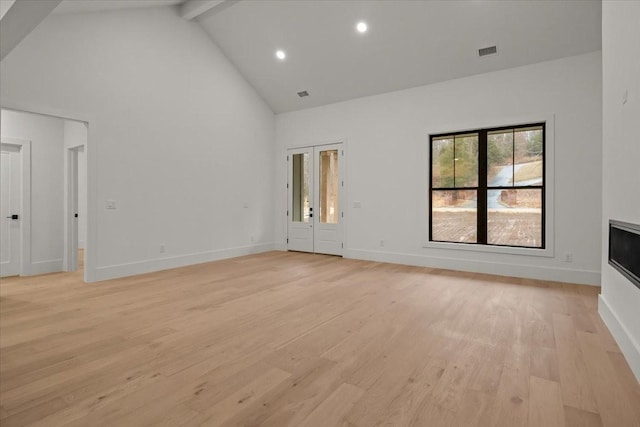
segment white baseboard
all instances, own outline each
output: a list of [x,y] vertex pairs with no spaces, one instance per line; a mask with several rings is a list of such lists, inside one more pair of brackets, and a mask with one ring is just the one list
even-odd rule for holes
[[636,378],[640,383],[640,346],[629,333],[626,327],[611,308],[603,296],[599,294],[598,305],[598,311],[600,316],[611,333],[622,352]]
[[344,257],[349,258],[416,266],[446,269],[470,272],[482,273],[516,277],[564,282],[600,286],[601,278],[600,271],[595,271],[539,266],[471,260],[463,260],[455,258],[431,257],[411,254],[364,250],[351,249],[345,250]]
[[274,250],[275,243],[265,243],[239,247],[175,256],[122,264],[100,267],[96,268],[89,276],[91,278],[90,282],[94,282],[130,276],[202,263],[231,258]]
[[52,260],[31,262],[28,266],[28,270],[26,275],[37,275],[63,271],[63,259],[55,259],[57,260]]
[[274,244],[274,248],[272,249],[279,251],[287,251],[287,243],[283,242],[277,242],[275,243]]

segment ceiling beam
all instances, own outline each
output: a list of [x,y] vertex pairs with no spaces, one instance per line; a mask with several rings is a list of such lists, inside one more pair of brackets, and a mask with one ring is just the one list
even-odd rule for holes
[[16,0],[6,12],[1,20],[0,31],[0,61],[4,59],[25,37],[53,11],[62,0]]
[[15,0],[0,0],[0,21],[2,18],[15,2]]
[[188,0],[180,5],[180,15],[183,19],[190,20],[194,19],[217,6],[218,6],[225,2],[225,0]]

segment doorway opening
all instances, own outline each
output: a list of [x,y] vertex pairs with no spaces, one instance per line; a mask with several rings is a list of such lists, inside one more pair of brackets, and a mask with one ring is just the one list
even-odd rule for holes
[[287,159],[288,177],[287,246],[288,250],[343,256],[344,208],[345,181],[344,177],[345,153],[343,143],[288,149]]
[[[87,246],[86,232],[87,192],[86,155],[88,137],[88,123],[67,118],[12,109],[1,108],[2,161],[0,178],[2,222],[0,230],[0,260],[0,273],[1,277],[14,276],[27,276],[64,271],[75,271],[85,262],[79,262],[78,250]],[[84,272],[85,282],[88,275]]]
[[76,271],[84,266],[84,248],[86,240],[86,159],[84,145],[67,147],[67,157],[65,198],[66,202],[65,207],[65,238],[64,271]]

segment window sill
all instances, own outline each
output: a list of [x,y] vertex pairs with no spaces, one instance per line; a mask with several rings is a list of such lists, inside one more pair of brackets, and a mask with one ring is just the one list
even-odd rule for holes
[[554,257],[554,253],[553,249],[548,247],[544,249],[528,248],[484,245],[461,243],[437,242],[428,241],[423,244],[423,248],[430,249],[437,249],[456,250],[476,252],[493,253],[527,256],[546,257],[550,258]]

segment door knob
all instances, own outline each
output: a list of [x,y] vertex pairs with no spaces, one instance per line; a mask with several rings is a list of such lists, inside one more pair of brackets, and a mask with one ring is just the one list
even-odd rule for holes
[[19,219],[19,215],[17,214],[12,214],[12,215],[5,217],[8,219],[17,220]]

